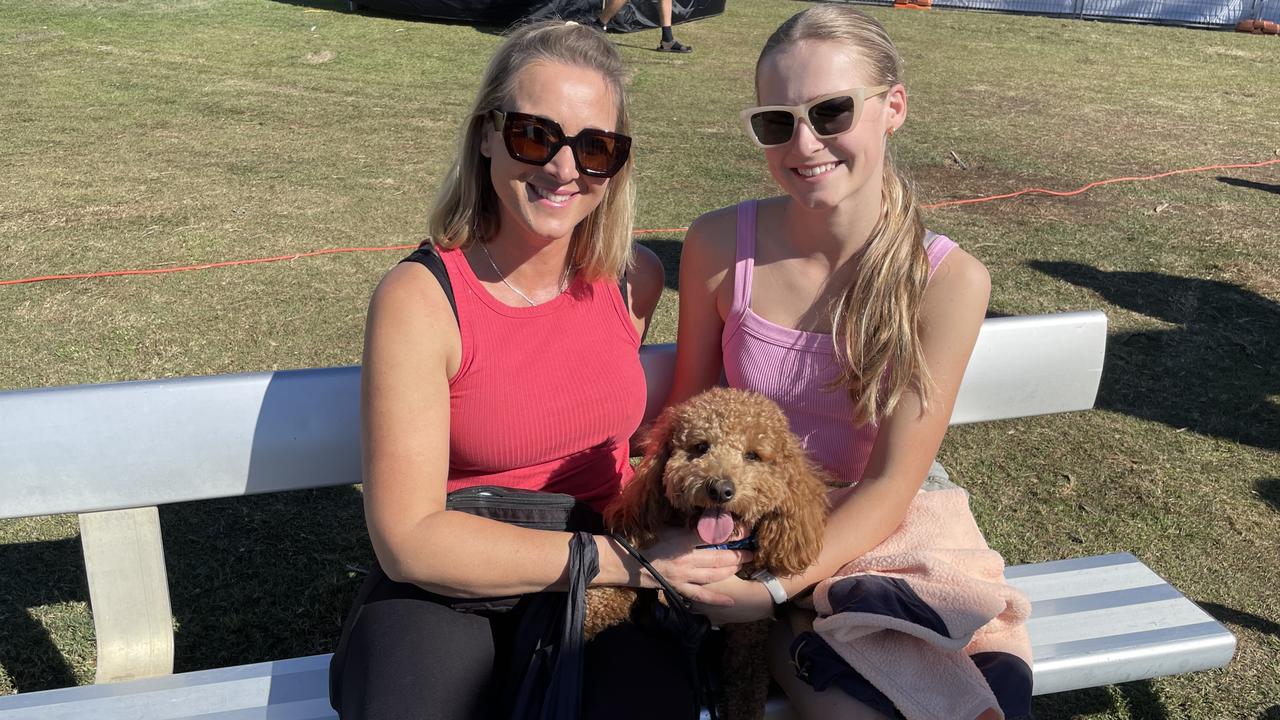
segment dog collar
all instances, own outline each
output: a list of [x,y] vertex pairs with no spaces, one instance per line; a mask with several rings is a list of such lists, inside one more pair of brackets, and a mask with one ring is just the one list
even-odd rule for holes
[[752,575],[751,579],[762,583],[768,591],[772,599],[774,604],[782,604],[788,601],[788,595],[785,589],[777,578],[767,570],[762,569]]
[[754,551],[759,547],[755,535],[751,535],[741,539],[724,543],[712,545],[699,545],[694,549],[738,550],[747,550]]

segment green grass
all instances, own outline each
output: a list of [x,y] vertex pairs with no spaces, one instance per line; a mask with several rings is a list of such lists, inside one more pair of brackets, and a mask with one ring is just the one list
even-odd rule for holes
[[[934,211],[929,222],[981,258],[993,272],[993,312],[1017,314],[1101,308],[1113,328],[1098,411],[957,428],[948,434],[941,458],[970,491],[987,538],[1012,563],[1130,550],[1237,632],[1241,649],[1228,669],[1040,698],[1039,718],[1276,718],[1280,697],[1280,368],[1280,248],[1275,229],[1280,170],[1221,171],[1101,188],[1072,199],[1029,198]],[[489,30],[335,11],[345,3],[253,0],[0,0],[0,280],[58,273],[172,266],[339,247],[415,243],[484,61],[499,39]],[[1280,47],[1273,38],[1197,30],[960,12],[875,10],[907,56],[912,117],[894,141],[898,157],[932,201],[1037,187],[1068,189],[1102,178],[1280,157]],[[189,273],[0,287],[0,389],[356,363],[368,293],[398,253],[378,251]],[[369,553],[356,490],[338,489],[161,508],[177,633],[178,671],[330,651]],[[681,227],[706,210],[773,191],[759,155],[737,130],[736,111],[750,103],[753,58],[770,30],[805,4],[772,0],[733,0],[724,16],[682,27],[679,36],[699,50],[681,58],[652,53],[657,34],[614,36],[631,70],[641,228]],[[73,516],[0,522],[0,694],[91,682],[95,649]],[[667,291],[650,340],[672,340],[677,296]],[[674,272],[680,234],[645,235]]]

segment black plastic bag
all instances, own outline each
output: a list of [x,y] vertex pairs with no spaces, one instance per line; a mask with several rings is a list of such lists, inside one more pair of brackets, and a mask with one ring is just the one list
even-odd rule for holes
[[592,533],[604,529],[601,517],[568,494],[529,491],[495,486],[480,486],[454,491],[447,496],[446,508],[535,529],[573,532],[569,545],[568,592],[545,592],[513,597],[452,600],[453,609],[465,611],[501,611],[512,608],[519,613],[519,623],[512,647],[505,697],[510,704],[502,715],[513,720],[576,720],[580,715],[584,644],[583,624],[586,611],[586,588],[599,571],[598,551]]
[[[532,11],[525,15],[522,22],[557,19],[577,21],[584,24],[595,20],[600,14],[602,7],[600,0],[544,0],[532,4]],[[660,3],[656,0],[633,0],[621,8],[611,21],[609,26],[611,30],[627,32],[660,28]],[[725,0],[673,0],[672,7],[673,24],[678,24],[725,12]]]

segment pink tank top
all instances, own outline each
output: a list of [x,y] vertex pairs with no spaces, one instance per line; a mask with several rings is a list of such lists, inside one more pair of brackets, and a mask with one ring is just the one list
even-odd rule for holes
[[450,453],[448,491],[482,484],[571,494],[599,511],[631,476],[628,441],[642,420],[647,394],[645,378],[638,354],[640,341],[615,281],[609,279],[588,283],[577,277],[560,297],[534,307],[509,307],[497,300],[481,285],[460,250],[440,252],[455,293],[462,349],[461,363],[450,383]]
[[[877,437],[877,424],[854,425],[854,405],[845,390],[828,388],[839,375],[832,335],[802,331],[777,325],[752,312],[750,305],[755,250],[757,202],[753,200],[738,205],[738,217],[733,302],[721,336],[725,376],[729,386],[757,391],[777,401],[789,418],[791,428],[802,440],[811,457],[848,484],[860,480]],[[946,237],[928,232],[925,238],[931,274],[956,244]]]

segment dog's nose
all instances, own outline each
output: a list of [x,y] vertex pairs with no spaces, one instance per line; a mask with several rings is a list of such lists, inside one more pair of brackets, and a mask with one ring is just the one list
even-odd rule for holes
[[727,502],[733,498],[736,490],[733,480],[723,478],[712,481],[708,486],[708,493],[712,501],[718,503],[722,503]]

